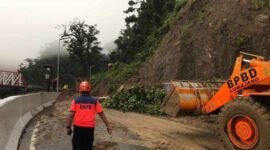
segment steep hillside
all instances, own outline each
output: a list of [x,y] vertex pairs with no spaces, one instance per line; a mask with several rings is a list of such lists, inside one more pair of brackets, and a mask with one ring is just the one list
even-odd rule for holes
[[203,80],[216,78],[225,79],[228,77],[231,72],[234,61],[240,51],[244,51],[270,57],[270,8],[263,4],[259,5],[259,0],[189,0],[184,9],[181,9],[175,22],[171,29],[163,39],[157,51],[130,80],[137,83],[151,83],[167,81],[174,79],[190,79]]

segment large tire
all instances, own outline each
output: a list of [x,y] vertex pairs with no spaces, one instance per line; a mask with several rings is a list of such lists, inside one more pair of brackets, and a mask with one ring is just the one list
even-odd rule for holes
[[270,115],[267,107],[258,102],[257,102],[250,97],[239,98],[230,102],[226,105],[224,107],[219,115],[218,128],[220,136],[220,139],[223,144],[225,149],[232,150],[246,150],[250,149],[255,150],[253,149],[260,150],[270,150]]

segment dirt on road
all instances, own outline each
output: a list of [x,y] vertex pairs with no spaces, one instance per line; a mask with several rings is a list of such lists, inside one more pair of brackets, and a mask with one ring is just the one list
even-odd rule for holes
[[[113,126],[113,131],[112,135],[107,134],[104,123],[97,117],[97,125],[95,131],[95,150],[142,150],[147,149],[174,150],[199,150],[218,149],[222,149],[222,147],[215,132],[215,121],[216,117],[214,116],[171,118],[167,117],[157,117],[134,113],[126,113],[114,110],[109,110],[105,109],[106,114]],[[63,150],[67,150],[71,149],[71,137],[66,135],[66,131],[65,127],[66,123],[66,117],[68,113],[68,109],[72,98],[71,94],[70,96],[61,96],[53,106],[41,113],[30,122],[23,135],[19,146],[19,150]]]

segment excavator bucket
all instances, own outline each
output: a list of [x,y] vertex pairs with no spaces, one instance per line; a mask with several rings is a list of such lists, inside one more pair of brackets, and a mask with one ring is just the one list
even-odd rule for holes
[[203,109],[203,107],[211,98],[217,91],[223,83],[224,82],[203,82],[181,81],[172,81],[170,85],[170,89],[162,104],[162,111],[167,114],[174,117],[182,115],[193,114],[201,114]]

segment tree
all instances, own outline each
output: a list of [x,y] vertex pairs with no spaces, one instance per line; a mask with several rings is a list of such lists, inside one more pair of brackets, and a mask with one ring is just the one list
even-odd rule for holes
[[[51,79],[55,79],[56,77],[57,67],[57,56],[59,48],[58,41],[56,41],[46,46],[45,49],[41,50],[40,55],[39,57],[35,58],[28,58],[24,60],[25,61],[21,63],[19,67],[20,67],[19,71],[23,76],[29,85],[42,86],[46,87],[44,86],[47,84],[45,78],[45,72],[44,65],[47,64],[53,65],[51,72]],[[61,86],[62,88],[63,84],[68,84],[71,88],[74,84],[73,78],[78,76],[82,69],[80,64],[79,63],[72,60],[70,58],[67,53],[67,52],[62,49],[61,48],[60,59],[60,67],[59,71],[60,81],[60,88]]]
[[71,58],[76,61],[80,63],[82,66],[82,77],[87,77],[89,76],[89,72],[90,66],[96,66],[102,56],[101,52],[102,48],[100,47],[99,46],[100,42],[98,40],[96,36],[100,33],[99,32],[96,27],[96,25],[88,25],[83,21],[74,21],[68,26],[68,31],[64,31],[63,36],[66,36],[67,38],[65,41],[66,46]]
[[126,29],[121,31],[121,35],[115,40],[116,46],[117,44],[117,49],[110,54],[110,59],[113,61],[119,61],[129,63],[136,59],[136,55],[143,51],[147,47],[146,45],[148,37],[152,33],[160,32],[157,29],[163,25],[165,19],[169,13],[173,11],[176,0],[128,0],[129,7],[123,12],[128,15],[125,19],[126,25]]
[[[90,26],[81,21],[73,21],[68,28],[68,32],[64,32],[65,38],[65,44],[67,45],[67,49],[68,53],[62,50],[60,56],[60,62],[59,77],[60,87],[67,83],[71,86],[74,85],[74,78],[81,77],[82,78],[88,77],[90,70],[90,66],[93,66],[91,71],[93,74],[107,69],[108,59],[106,56],[100,53],[101,51],[98,40],[96,36],[100,32],[96,29],[96,25]],[[45,74],[44,64],[49,64],[53,65],[51,73],[51,79],[56,78],[57,67],[57,56],[59,48],[58,46],[58,42],[54,42],[46,47],[45,49],[40,52],[40,57],[32,59],[26,58],[24,63],[21,63],[19,72],[21,72],[29,85],[35,85],[42,86],[46,85],[44,76]]]

